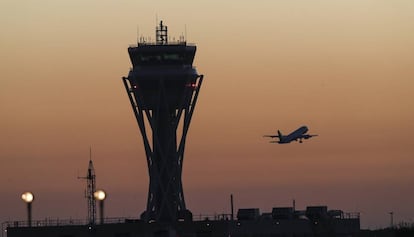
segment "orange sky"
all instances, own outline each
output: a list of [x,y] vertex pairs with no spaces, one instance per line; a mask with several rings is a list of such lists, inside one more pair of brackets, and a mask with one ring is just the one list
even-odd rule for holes
[[[274,206],[288,206],[296,198],[297,207],[302,209],[309,205],[327,205],[331,208],[362,212],[362,227],[386,227],[389,223],[388,212],[393,211],[395,222],[413,221],[414,145],[414,108],[414,2],[407,0],[361,0],[225,1],[176,1],[170,4],[159,1],[40,1],[18,1],[6,0],[0,2],[0,175],[0,221],[25,219],[25,207],[19,197],[23,191],[30,190],[36,194],[33,219],[56,218],[85,218],[87,201],[83,198],[84,183],[75,177],[85,175],[89,157],[89,147],[92,146],[98,186],[108,191],[107,212],[108,216],[138,216],[145,208],[148,186],[148,176],[141,137],[121,79],[131,67],[126,48],[136,42],[138,25],[140,35],[154,37],[156,15],[168,25],[171,36],[179,37],[187,29],[188,41],[196,43],[198,47],[194,65],[205,78],[187,140],[183,178],[187,206],[195,214],[209,214],[229,212],[229,194],[234,193],[236,208],[257,207],[267,213]],[[311,132],[321,135],[302,144],[281,145],[268,143],[262,136],[280,129],[285,133],[307,124]]]

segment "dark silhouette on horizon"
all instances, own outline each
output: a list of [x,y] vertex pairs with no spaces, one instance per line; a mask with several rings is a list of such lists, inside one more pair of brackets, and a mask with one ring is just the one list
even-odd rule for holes
[[[161,21],[156,30],[156,43],[139,42],[137,47],[129,47],[128,51],[133,67],[129,73],[128,77],[123,77],[123,81],[139,126],[144,144],[150,179],[149,189],[146,209],[140,218],[146,221],[165,221],[172,222],[183,219],[192,220],[192,214],[186,207],[181,177],[184,158],[185,141],[197,100],[203,78],[192,65],[196,51],[196,45],[189,45],[184,41],[168,42],[167,26]],[[182,128],[181,136],[177,132],[178,127]],[[151,134],[145,129],[151,127]]]

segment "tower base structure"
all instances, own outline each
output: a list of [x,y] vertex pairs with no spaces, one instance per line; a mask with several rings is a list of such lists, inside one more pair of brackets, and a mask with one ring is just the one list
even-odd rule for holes
[[[193,221],[193,215],[191,211],[189,210],[182,210],[177,213],[176,221],[182,222],[180,221]],[[156,219],[156,214],[157,213],[144,211],[140,216],[140,219],[145,221],[148,222],[154,222]],[[162,220],[162,219],[159,221],[166,221],[168,222],[170,220]]]

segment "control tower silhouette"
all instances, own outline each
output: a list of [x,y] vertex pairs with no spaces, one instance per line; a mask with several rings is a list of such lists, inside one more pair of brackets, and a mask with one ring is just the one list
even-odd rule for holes
[[178,42],[168,42],[167,26],[161,21],[156,30],[156,43],[149,43],[141,40],[136,47],[129,47],[128,51],[133,67],[129,72],[128,77],[123,77],[123,81],[133,109],[143,140],[149,172],[149,189],[146,210],[141,214],[141,218],[147,222],[158,221],[172,222],[180,220],[192,220],[192,213],[186,208],[181,177],[184,157],[184,151],[186,138],[199,93],[203,78],[192,65],[196,50],[196,46],[187,44],[182,36]]

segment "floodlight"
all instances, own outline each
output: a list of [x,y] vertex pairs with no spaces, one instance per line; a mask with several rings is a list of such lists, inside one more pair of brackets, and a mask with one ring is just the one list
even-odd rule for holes
[[102,190],[97,190],[94,194],[95,199],[101,201],[103,201],[106,197],[106,193]]
[[34,195],[30,192],[26,192],[22,194],[21,197],[24,202],[29,203],[33,202],[34,198]]

